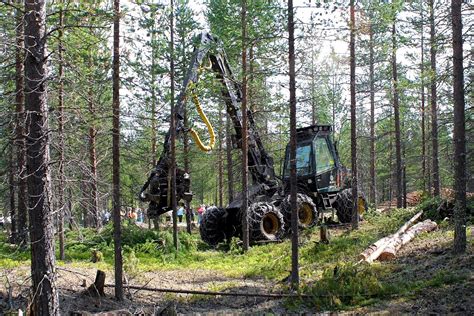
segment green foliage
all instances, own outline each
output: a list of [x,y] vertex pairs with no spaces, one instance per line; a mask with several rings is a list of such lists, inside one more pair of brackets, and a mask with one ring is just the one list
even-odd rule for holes
[[[417,206],[418,210],[423,210],[423,217],[439,222],[447,218],[451,219],[453,215],[455,205],[453,200],[443,198],[439,197],[433,197],[431,198],[425,198],[422,203]],[[472,197],[467,197],[466,213],[468,221],[472,221],[474,216],[474,196],[470,196]]]
[[307,286],[303,291],[312,296],[311,299],[306,303],[310,306],[316,307],[320,310],[335,310],[347,308],[349,306],[357,306],[364,305],[371,302],[375,298],[383,298],[394,292],[393,287],[382,283],[380,279],[386,273],[386,269],[376,268],[365,265],[361,266],[352,264],[338,263],[335,266],[327,269],[323,272],[322,277],[313,284]]

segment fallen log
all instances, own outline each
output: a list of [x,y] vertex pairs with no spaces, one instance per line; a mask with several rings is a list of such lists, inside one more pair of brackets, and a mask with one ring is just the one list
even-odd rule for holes
[[[307,294],[277,293],[260,293],[238,292],[227,292],[209,291],[197,290],[177,289],[161,288],[157,288],[142,286],[128,285],[124,285],[124,288],[137,290],[144,291],[157,292],[170,293],[193,294],[201,295],[220,296],[252,297],[275,298],[277,299],[282,298],[309,298],[313,296]],[[115,287],[115,284],[105,284],[105,287]]]
[[396,238],[402,234],[416,221],[420,218],[424,211],[421,211],[416,214],[408,221],[401,227],[398,230],[395,234],[385,237],[379,240],[370,246],[359,255],[359,260],[364,260],[369,263],[371,263],[377,259],[392,238]]
[[428,219],[424,221],[417,224],[412,227],[405,233],[396,238],[391,239],[384,249],[380,255],[378,259],[382,261],[386,260],[390,260],[395,258],[398,251],[401,247],[411,241],[415,237],[420,234],[424,232],[429,232],[434,230],[438,227],[436,223]]

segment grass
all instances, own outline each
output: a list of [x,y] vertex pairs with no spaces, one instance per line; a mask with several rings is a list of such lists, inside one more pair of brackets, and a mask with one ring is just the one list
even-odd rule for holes
[[[409,299],[427,288],[440,287],[450,283],[462,281],[466,276],[456,271],[450,271],[448,267],[438,271],[428,278],[418,280],[413,278],[393,277],[401,267],[390,263],[378,263],[371,265],[356,264],[358,255],[366,247],[380,238],[394,232],[418,210],[408,209],[406,210],[395,210],[388,214],[369,212],[365,215],[365,219],[358,230],[332,230],[331,242],[327,244],[318,243],[318,228],[302,232],[299,255],[301,287],[301,292],[310,295],[312,299],[303,301],[297,300],[288,301],[287,306],[297,309],[303,304],[321,310],[340,310],[369,305],[385,299],[393,297]],[[124,222],[122,238],[125,272],[133,277],[143,271],[195,269],[211,270],[229,277],[263,278],[276,282],[284,279],[289,276],[291,265],[291,246],[289,241],[252,247],[247,253],[243,254],[235,239],[223,250],[211,249],[201,241],[198,234],[190,235],[184,232],[179,233],[180,251],[174,251],[171,231],[150,231]],[[113,237],[112,226],[108,225],[98,233],[90,229],[82,229],[78,231],[68,231],[66,235],[66,260],[58,262],[59,267],[68,264],[79,267],[92,267],[108,270],[113,269]],[[6,236],[0,234],[0,268],[9,269],[29,264],[30,251],[20,249],[6,242]],[[440,230],[430,235],[423,235],[419,238],[445,237],[450,238],[451,230]],[[91,263],[92,251],[101,252],[103,260],[96,263]]]

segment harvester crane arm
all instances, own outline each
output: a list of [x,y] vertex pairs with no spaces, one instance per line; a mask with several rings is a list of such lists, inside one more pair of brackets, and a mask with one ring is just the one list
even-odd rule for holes
[[[222,85],[222,93],[226,106],[226,110],[234,125],[233,145],[241,148],[242,140],[242,118],[240,106],[242,95],[240,84],[235,80],[221,42],[206,31],[197,38],[193,55],[189,65],[175,109],[176,133],[178,137],[189,132],[201,149],[208,151],[213,148],[214,134],[212,127],[200,108],[198,97],[193,93],[193,100],[201,117],[207,125],[211,138],[209,146],[204,146],[194,130],[184,125],[184,109],[188,94],[190,90],[194,93],[194,89],[199,80],[199,76],[207,62],[210,62],[211,68]],[[141,200],[150,202],[148,216],[153,217],[164,213],[170,209],[169,196],[170,181],[168,175],[170,164],[171,144],[170,139],[172,130],[168,130],[163,145],[163,150],[157,164],[146,181],[139,194]],[[249,147],[248,154],[249,170],[254,184],[263,187],[265,191],[276,191],[278,186],[273,165],[273,160],[266,152],[256,128],[251,111],[248,111],[248,141]],[[184,199],[190,201],[191,197],[189,176],[184,171],[178,168],[176,173],[177,193],[177,200]]]

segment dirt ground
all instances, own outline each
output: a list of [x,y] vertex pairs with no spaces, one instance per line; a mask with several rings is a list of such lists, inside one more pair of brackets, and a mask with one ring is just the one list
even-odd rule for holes
[[[92,268],[79,268],[66,265],[58,268],[58,286],[60,293],[60,299],[61,315],[66,315],[73,311],[86,311],[93,313],[115,310],[129,310],[132,314],[143,315],[157,314],[174,310],[181,314],[207,314],[211,312],[222,314],[235,313],[256,313],[267,312],[279,314],[285,313],[281,300],[253,297],[207,296],[192,294],[179,294],[161,293],[136,290],[125,290],[125,302],[119,303],[113,299],[113,288],[106,288],[106,297],[96,298],[83,294],[85,289],[83,285],[85,279],[88,286],[93,282],[96,270]],[[275,285],[262,279],[229,278],[214,271],[204,270],[176,271],[160,271],[143,273],[128,281],[132,284],[146,285],[146,287],[219,291],[253,293],[269,293]],[[26,301],[29,267],[23,267],[3,271],[3,280],[7,274],[14,289],[12,294],[14,306],[18,307],[24,305]],[[0,291],[0,311],[5,308],[8,301],[8,284],[3,284]],[[107,271],[106,284],[113,284],[113,271]]]
[[[113,288],[106,288],[106,297],[95,298],[82,294],[85,290],[84,281],[88,285],[94,281],[96,269],[91,267],[86,268],[67,264],[58,268],[58,285],[60,292],[61,315],[67,315],[74,311],[86,311],[93,313],[115,310],[126,310],[136,315],[170,314],[207,314],[286,314],[293,311],[285,310],[284,299],[275,299],[252,297],[207,296],[191,294],[177,294],[150,292],[141,290],[125,290],[126,301],[119,303],[113,299]],[[428,279],[441,270],[451,267],[457,271],[464,271],[469,278],[461,283],[455,282],[449,285],[431,288],[412,299],[392,299],[369,307],[343,312],[350,314],[411,314],[415,313],[426,314],[447,314],[474,315],[474,254],[472,243],[465,256],[453,256],[450,251],[450,242],[438,236],[437,238],[417,238],[402,249],[398,258],[390,263],[398,267],[392,278],[405,278],[409,281]],[[159,271],[140,273],[129,278],[129,283],[149,287],[253,293],[278,292],[278,285],[263,279],[254,278],[248,279],[227,277],[215,271],[203,270],[177,270],[173,271]],[[29,266],[0,270],[0,315],[10,303],[17,308],[26,304],[29,279]],[[113,271],[107,271],[106,283],[113,284]],[[301,309],[298,313],[316,313],[316,311]],[[13,289],[9,301],[9,287]]]

